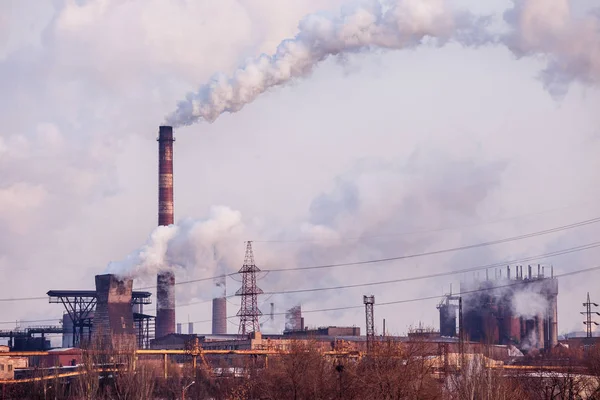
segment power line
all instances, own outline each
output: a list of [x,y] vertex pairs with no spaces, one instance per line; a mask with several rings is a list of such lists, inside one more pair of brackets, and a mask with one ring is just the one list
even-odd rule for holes
[[268,291],[263,293],[272,295],[279,294],[289,294],[321,291],[336,290],[372,286],[387,284],[420,280],[471,272],[498,267],[503,267],[507,265],[542,259],[559,255],[562,255],[584,250],[600,247],[600,242],[593,243],[564,250],[520,259],[490,264],[458,270],[436,273],[412,277],[365,283],[318,288],[299,289],[280,291]]
[[290,268],[270,269],[269,272],[275,272],[299,270],[306,270],[332,268],[350,266],[378,263],[401,260],[421,257],[449,253],[500,244],[521,240],[533,237],[545,235],[596,223],[600,222],[600,217],[594,218],[575,223],[531,233],[521,235],[502,239],[446,249],[400,256],[354,262],[341,263],[324,265]]
[[[356,284],[342,285],[330,287],[299,289],[276,291],[269,291],[263,293],[270,295],[267,299],[263,301],[263,305],[272,296],[277,294],[292,294],[310,292],[348,289],[352,288],[374,286],[395,283],[414,281],[453,275],[499,267],[548,258],[600,247],[600,241],[543,254],[517,259],[510,260],[457,270],[435,273],[413,277],[393,279],[389,280]],[[212,299],[201,301],[183,304],[177,307],[206,303],[212,301]],[[225,296],[226,299],[236,297],[236,295]]]
[[58,321],[62,321],[62,317],[58,318],[48,319],[28,320],[21,320],[5,321],[1,321],[0,324],[6,325],[7,324],[15,324],[26,323],[41,322]]
[[12,298],[1,298],[0,301],[1,302],[22,301],[37,300],[48,299],[48,297],[46,296],[44,297],[32,297]]
[[499,219],[482,221],[471,224],[436,228],[423,229],[412,231],[384,234],[371,235],[354,237],[346,237],[326,239],[317,239],[265,240],[254,240],[255,243],[306,243],[328,241],[356,241],[388,237],[406,236],[410,235],[428,233],[457,230],[474,227],[510,221],[553,212],[587,204],[592,204],[592,201],[569,205],[546,210],[518,215]]
[[[378,307],[383,306],[416,302],[429,300],[440,299],[441,295],[430,296],[417,298],[407,299],[378,303]],[[463,291],[455,295],[461,295],[494,290],[515,286],[524,285],[523,281],[520,280],[510,284],[500,285],[489,288],[483,288]],[[310,310],[302,310],[302,314],[310,313],[314,313],[336,311],[354,309],[361,309],[365,306],[361,304],[362,305],[350,306],[344,306]],[[600,270],[600,266],[596,266],[590,268],[573,271],[572,272],[554,275],[556,279],[568,276],[576,275]],[[202,323],[209,322],[212,320],[203,320],[199,321],[194,321],[194,323]],[[285,315],[286,313],[278,312],[272,315]],[[236,316],[229,316],[228,319],[239,318]]]
[[[596,217],[578,222],[535,232],[501,239],[492,241],[484,242],[463,246],[432,251],[392,257],[352,262],[311,266],[289,268],[269,269],[263,270],[263,272],[278,272],[304,270],[322,269],[380,263],[442,254],[483,247],[511,242],[554,233],[600,222],[600,217]],[[221,274],[217,276],[181,281],[177,282],[178,285],[207,281],[216,279],[225,276],[229,277],[240,274],[237,272],[233,272],[228,274]],[[156,286],[150,286],[137,289],[135,290],[142,290],[156,288]]]

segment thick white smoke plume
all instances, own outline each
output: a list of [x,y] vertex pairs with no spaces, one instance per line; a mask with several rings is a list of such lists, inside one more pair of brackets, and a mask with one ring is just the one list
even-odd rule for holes
[[[313,14],[306,17],[299,23],[299,32],[294,38],[282,41],[273,55],[261,55],[251,59],[230,77],[223,74],[216,74],[210,82],[201,86],[197,92],[191,92],[165,120],[172,126],[190,125],[200,120],[214,122],[223,112],[237,112],[270,88],[285,84],[293,79],[309,75],[317,64],[331,56],[373,49],[395,49],[414,48],[430,37],[440,46],[451,40],[466,45],[478,45],[497,42],[494,35],[483,28],[488,18],[476,18],[466,13],[454,13],[447,8],[445,0],[395,0],[389,8],[378,1],[347,10],[334,17],[324,14]],[[565,95],[571,82],[577,81],[587,84],[597,84],[600,80],[600,16],[591,12],[579,17],[573,14],[568,0],[514,0],[514,7],[505,12],[504,18],[511,29],[501,40],[517,57],[542,56],[548,61],[540,76],[546,89],[557,99]]]
[[600,13],[587,12],[581,16],[576,16],[571,7],[569,0],[513,0],[515,6],[504,14],[504,19],[512,28],[511,33],[504,38],[504,42],[517,57],[530,56],[544,56],[548,63],[540,76],[546,89],[555,97],[561,97],[565,95],[571,82],[576,81],[586,84],[598,84],[600,80]]
[[167,124],[175,126],[190,125],[201,119],[211,122],[215,121],[223,112],[237,112],[270,88],[284,84],[295,78],[307,76],[317,64],[330,56],[372,49],[397,49],[412,48],[420,44],[428,37],[435,38],[437,43],[441,45],[452,39],[468,45],[484,43],[489,40],[480,28],[485,19],[476,20],[467,14],[453,14],[445,7],[446,0],[395,0],[389,8],[377,1],[342,12],[340,16],[334,17],[323,14],[313,14],[306,17],[299,23],[299,32],[294,38],[282,41],[273,55],[261,55],[250,60],[230,77],[218,74],[196,92],[188,94],[186,100],[179,103],[176,111],[167,117]]
[[547,300],[542,293],[537,292],[525,289],[526,290],[515,291],[512,300],[513,311],[515,315],[530,319],[541,315],[546,317],[549,307],[549,305]]
[[241,219],[241,213],[226,207],[219,206],[211,209],[210,216],[204,220],[185,220],[176,225],[157,227],[152,233],[145,244],[140,248],[121,261],[110,263],[107,268],[107,273],[139,279],[146,282],[151,282],[159,271],[169,269],[182,271],[185,275],[193,277],[201,273],[205,276],[213,276],[226,273],[229,265],[239,265],[239,248],[243,245],[241,234],[244,228]]

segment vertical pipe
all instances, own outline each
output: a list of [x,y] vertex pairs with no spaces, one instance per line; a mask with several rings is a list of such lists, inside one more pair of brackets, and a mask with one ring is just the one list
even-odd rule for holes
[[164,375],[164,379],[167,379],[168,377],[168,370],[167,365],[168,367],[167,353],[164,353],[163,356]]
[[557,296],[552,296],[550,304],[551,304],[550,323],[550,346],[553,348],[558,345],[558,339],[557,316]]
[[544,317],[542,313],[539,313],[537,317],[537,332],[536,330],[538,345],[538,349],[541,349],[545,348],[544,331]]
[[507,279],[509,280],[511,279],[510,270],[510,266],[507,266]]
[[386,321],[384,317],[383,322],[383,335],[385,338],[386,334]]
[[[158,226],[166,226],[174,224],[173,180],[173,128],[170,126],[159,126],[159,136],[157,140],[159,144],[159,173],[158,222]],[[175,332],[175,277],[173,271],[160,271],[157,277],[157,294],[156,337],[161,337]]]

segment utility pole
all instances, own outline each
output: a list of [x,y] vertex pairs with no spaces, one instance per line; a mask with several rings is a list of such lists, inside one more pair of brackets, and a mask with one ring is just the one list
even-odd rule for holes
[[239,335],[246,335],[251,332],[260,332],[259,318],[262,314],[258,307],[257,296],[263,293],[261,289],[257,287],[256,280],[256,273],[261,271],[255,264],[251,241],[246,242],[246,252],[243,267],[238,271],[242,276],[242,286],[235,294],[242,297],[241,306],[237,314],[240,318]]
[[363,295],[363,303],[365,304],[366,324],[367,353],[371,353],[373,345],[375,333],[374,322],[374,305],[375,301],[373,295],[369,296]]
[[600,315],[600,313],[596,311],[592,312],[592,306],[599,307],[597,303],[591,303],[589,292],[587,294],[587,301],[582,305],[586,307],[586,311],[579,313],[586,315],[586,321],[583,322],[586,327],[586,337],[591,339],[592,335],[592,324],[598,327],[598,323],[592,320],[592,313],[597,314],[595,315]]

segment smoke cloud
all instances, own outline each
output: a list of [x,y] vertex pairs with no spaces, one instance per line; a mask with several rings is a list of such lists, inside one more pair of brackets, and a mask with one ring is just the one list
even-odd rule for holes
[[373,49],[395,49],[414,48],[422,43],[429,36],[440,46],[452,39],[466,45],[474,45],[488,42],[489,38],[482,29],[485,19],[476,19],[465,13],[455,14],[446,9],[444,0],[417,1],[413,0],[397,0],[388,10],[378,1],[343,11],[340,16],[333,17],[325,14],[313,14],[306,17],[299,23],[299,33],[293,38],[282,41],[273,55],[263,54],[250,60],[230,77],[218,73],[196,92],[188,94],[186,99],[178,104],[176,111],[166,118],[167,124],[175,126],[190,125],[200,120],[214,122],[223,112],[237,112],[270,88],[283,85],[293,79],[309,75],[317,64],[331,56]]
[[517,315],[525,318],[530,319],[540,315],[546,316],[549,307],[548,302],[542,294],[531,290],[522,290],[514,292],[512,299],[513,312]]
[[566,94],[571,83],[577,81],[584,84],[598,84],[600,80],[600,13],[589,11],[580,17],[575,15],[568,0],[513,0],[514,4],[513,8],[505,12],[504,19],[511,27],[511,32],[502,40],[506,45],[517,57],[532,56],[542,56],[546,61],[546,67],[540,72],[540,78],[548,92],[556,98],[561,98]]
[[[105,272],[125,277],[135,278],[145,282],[150,282],[159,271],[166,270],[180,271],[189,276],[194,276],[201,273],[205,276],[212,276],[226,272],[229,265],[234,266],[234,259],[230,259],[230,254],[238,254],[228,246],[242,242],[235,240],[243,230],[240,213],[227,207],[220,206],[212,208],[209,217],[203,220],[185,220],[176,225],[160,226],[154,230],[144,245],[121,261],[109,263]],[[219,292],[223,292],[224,285]]]

